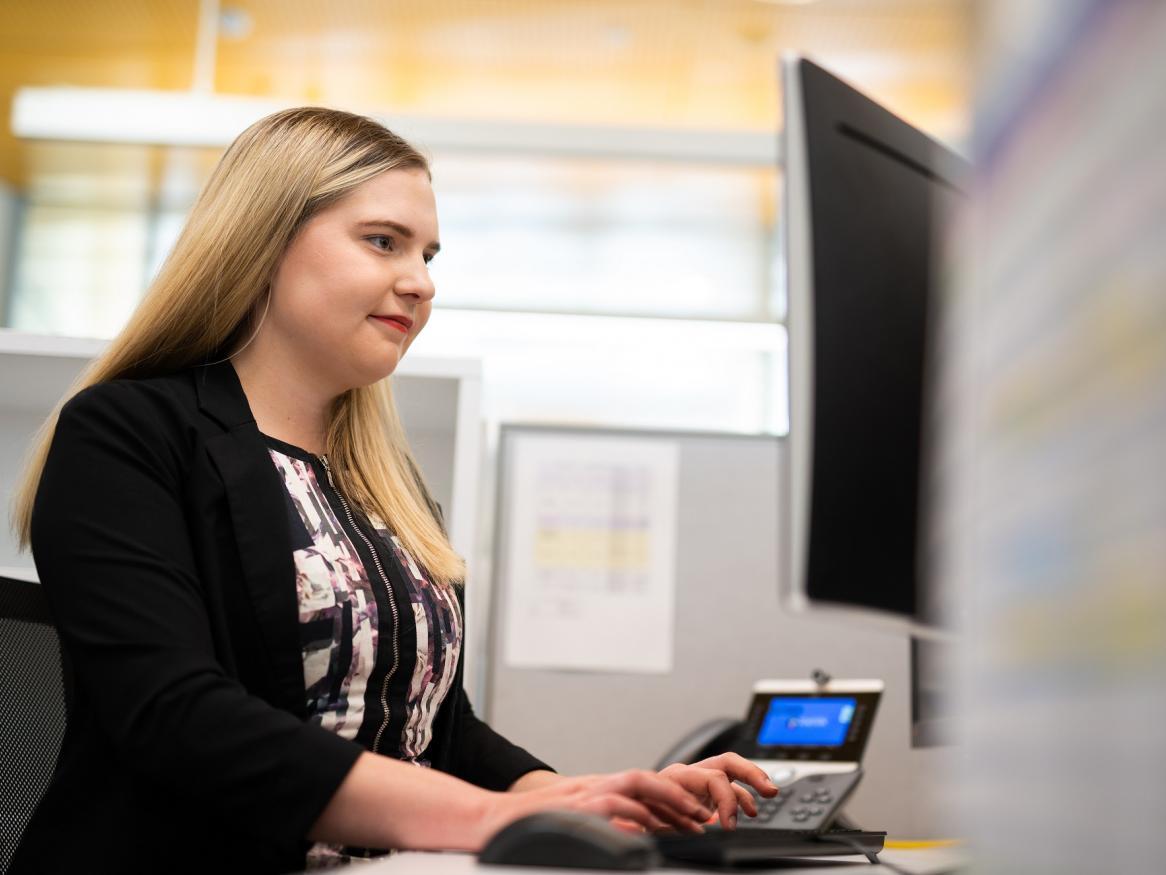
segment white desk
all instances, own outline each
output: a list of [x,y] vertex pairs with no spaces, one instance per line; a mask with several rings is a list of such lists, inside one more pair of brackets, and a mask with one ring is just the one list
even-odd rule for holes
[[[468,875],[575,875],[588,870],[552,868],[480,866],[472,854],[407,852],[393,855],[385,859],[355,865],[363,875]],[[956,848],[931,849],[892,849],[883,851],[879,857],[913,875],[936,875],[967,865],[969,861],[967,851]],[[895,871],[885,866],[871,864],[859,856],[813,858],[804,868],[791,863],[772,869],[749,868],[738,870],[749,875],[763,875],[768,872],[774,875],[834,875],[838,873],[883,875]],[[682,869],[665,866],[651,871],[692,872],[696,869]],[[837,865],[822,865],[825,860]]]

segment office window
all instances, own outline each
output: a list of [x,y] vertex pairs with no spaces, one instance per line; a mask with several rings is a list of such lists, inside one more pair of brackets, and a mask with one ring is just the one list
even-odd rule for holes
[[[607,160],[438,154],[432,158],[444,250],[434,264],[438,311],[415,348],[418,353],[482,357],[486,411],[489,418],[716,430],[785,432],[785,346],[776,241],[777,181],[773,169]],[[200,187],[218,158],[217,150],[38,143],[32,150],[35,171],[18,229],[8,326],[32,332],[111,337],[123,326],[176,238]]]
[[437,355],[475,355],[484,362],[484,408],[491,420],[779,433],[788,431],[784,327],[775,323],[783,311],[775,225],[776,173],[771,170],[570,159],[528,159],[437,156],[433,163],[443,249],[433,268],[437,310],[415,349]]
[[771,320],[772,265],[774,261],[775,172],[771,169],[719,167],[589,159],[531,159],[436,156],[434,172],[444,250],[435,266],[442,306],[547,312],[592,313],[743,320]]
[[165,255],[170,251],[189,209],[218,156],[216,150],[40,142],[25,145],[29,180],[18,216],[5,326],[36,333],[110,338],[119,331],[133,311]]
[[108,337],[117,332],[135,308],[146,282],[146,266],[143,255],[148,237],[146,215],[142,210],[93,206],[31,202],[25,209],[15,253],[15,270],[9,322],[12,327],[37,333]]

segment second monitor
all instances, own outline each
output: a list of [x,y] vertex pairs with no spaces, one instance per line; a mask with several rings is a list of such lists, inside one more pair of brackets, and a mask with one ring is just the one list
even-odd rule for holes
[[964,160],[807,59],[791,57],[783,66],[786,251],[790,364],[790,545],[783,590],[785,604],[795,609],[823,606],[845,609],[913,631],[931,631],[942,622],[924,591],[919,549],[929,348],[938,305],[936,243],[944,215],[958,203],[968,168]]

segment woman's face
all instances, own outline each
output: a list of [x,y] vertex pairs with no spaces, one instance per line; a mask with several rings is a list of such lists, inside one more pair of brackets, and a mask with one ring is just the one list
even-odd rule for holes
[[267,320],[282,346],[317,379],[339,392],[373,383],[392,373],[413,339],[428,321],[435,289],[429,275],[428,263],[439,249],[435,200],[427,174],[419,169],[390,170],[366,182],[306,222],[287,249],[275,274]]

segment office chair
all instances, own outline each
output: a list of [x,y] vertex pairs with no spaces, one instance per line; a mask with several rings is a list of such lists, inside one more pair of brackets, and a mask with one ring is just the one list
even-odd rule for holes
[[59,643],[43,592],[38,584],[0,576],[0,875],[7,870],[23,831],[48,784],[55,767],[66,723],[65,691]]

